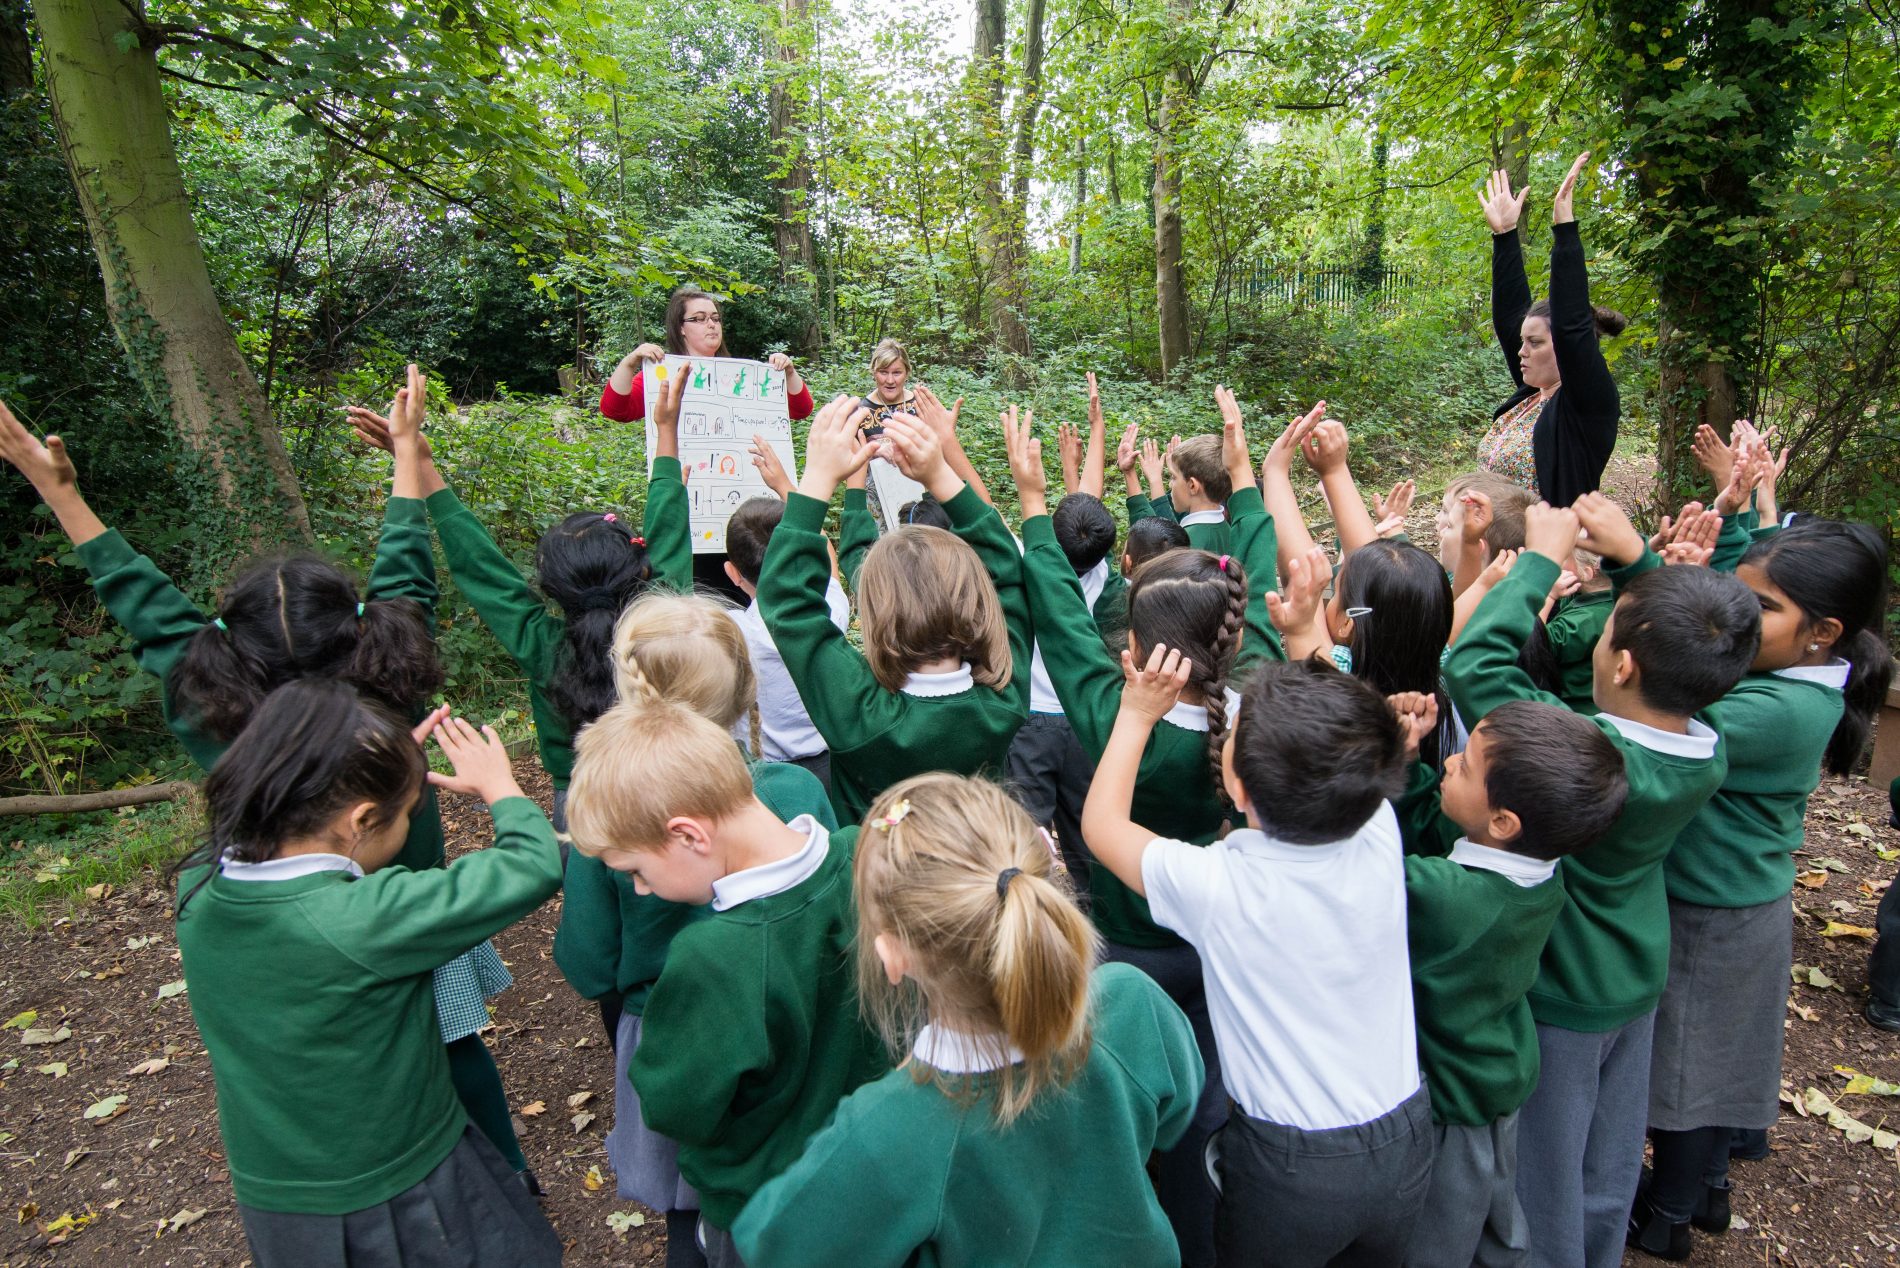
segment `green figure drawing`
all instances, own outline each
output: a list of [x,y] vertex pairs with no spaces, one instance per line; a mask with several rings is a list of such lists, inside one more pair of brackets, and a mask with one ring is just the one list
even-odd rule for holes
[[738,396],[743,393],[746,377],[748,371],[742,368],[732,390],[733,396]]
[[705,390],[711,386],[709,373],[706,365],[695,363],[693,369],[692,387],[696,390]]
[[773,388],[773,376],[769,370],[762,378],[757,389],[757,398],[762,400],[767,398],[771,393]]

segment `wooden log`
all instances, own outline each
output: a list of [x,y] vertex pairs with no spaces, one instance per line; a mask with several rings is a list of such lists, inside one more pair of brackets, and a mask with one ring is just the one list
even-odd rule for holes
[[72,795],[28,795],[0,798],[0,815],[30,815],[56,813],[81,813],[174,800],[187,796],[197,788],[196,782],[181,780],[162,783]]

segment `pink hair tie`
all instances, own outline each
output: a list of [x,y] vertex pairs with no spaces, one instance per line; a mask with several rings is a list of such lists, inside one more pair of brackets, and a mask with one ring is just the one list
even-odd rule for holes
[[1218,558],[1218,567],[1225,574],[1228,570],[1228,566],[1231,556],[1224,554]]
[[617,515],[611,512],[604,514],[603,519],[605,523],[613,523],[617,522]]

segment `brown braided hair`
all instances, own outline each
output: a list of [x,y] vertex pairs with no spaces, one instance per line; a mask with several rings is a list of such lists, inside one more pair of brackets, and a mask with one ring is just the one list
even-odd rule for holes
[[1200,692],[1208,715],[1207,755],[1216,796],[1224,806],[1229,803],[1221,776],[1221,755],[1229,724],[1224,693],[1244,627],[1247,597],[1245,572],[1237,559],[1200,550],[1176,549],[1154,557],[1137,569],[1128,593],[1128,619],[1137,662],[1144,662],[1154,646],[1162,644],[1179,651],[1192,662],[1188,686]]

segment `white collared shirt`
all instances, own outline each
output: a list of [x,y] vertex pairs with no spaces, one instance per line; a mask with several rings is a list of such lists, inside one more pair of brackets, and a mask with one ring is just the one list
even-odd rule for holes
[[964,661],[957,670],[931,673],[910,673],[900,688],[901,693],[921,698],[934,698],[954,695],[970,690],[975,686],[970,662]]
[[[1038,642],[1033,646],[1030,685],[1030,710],[1035,713],[1062,714],[1064,710],[1048,676]],[[1091,614],[1105,587],[1110,572],[1106,557],[1092,568],[1079,575],[1079,579],[1085,602]]]
[[1206,524],[1216,524],[1225,522],[1226,516],[1225,507],[1214,509],[1188,512],[1181,515],[1178,521],[1183,528],[1191,526]]
[[1609,713],[1599,713],[1599,717],[1613,726],[1625,739],[1653,751],[1667,755],[1709,760],[1714,756],[1718,737],[1710,727],[1694,718],[1689,720],[1687,734],[1665,731]]
[[[757,682],[761,729],[761,755],[765,760],[783,762],[824,753],[827,745],[812,722],[754,599],[747,608],[730,613],[744,636]],[[835,577],[827,581],[826,600],[832,622],[842,632],[849,628],[850,603]],[[732,735],[750,751],[750,718],[742,717],[733,726]]]
[[[1208,711],[1204,705],[1177,702],[1160,720],[1182,729],[1204,733],[1210,729]],[[1240,695],[1230,688],[1224,691],[1226,709],[1225,716],[1227,723],[1231,726],[1236,717],[1241,701]]]
[[283,881],[328,871],[348,871],[357,879],[366,875],[358,863],[347,856],[330,853],[313,853],[274,858],[254,863],[241,862],[226,856],[220,859],[219,870],[222,877],[236,881],[255,882]]
[[1557,861],[1537,859],[1474,842],[1467,837],[1460,837],[1449,853],[1450,861],[1465,867],[1489,871],[1502,875],[1519,887],[1530,888],[1549,880],[1557,872]]
[[1852,666],[1847,660],[1837,658],[1824,665],[1814,666],[1792,666],[1773,672],[1775,676],[1826,686],[1838,691],[1844,689],[1851,674]]
[[1003,1035],[978,1035],[927,1024],[919,1032],[911,1047],[911,1057],[948,1074],[974,1075],[1004,1068],[1024,1060],[1024,1054]]
[[749,901],[769,897],[790,889],[812,876],[827,859],[829,832],[807,813],[792,820],[785,826],[806,834],[806,843],[800,850],[785,858],[732,873],[713,882],[712,910],[722,912]]

